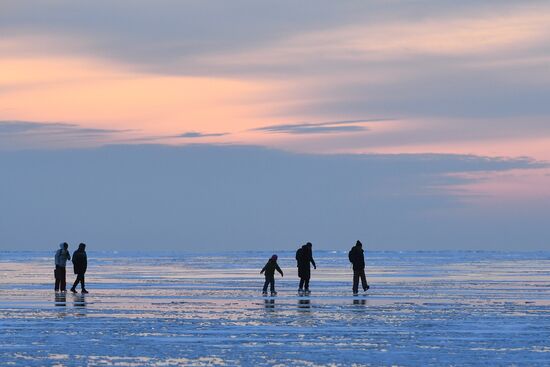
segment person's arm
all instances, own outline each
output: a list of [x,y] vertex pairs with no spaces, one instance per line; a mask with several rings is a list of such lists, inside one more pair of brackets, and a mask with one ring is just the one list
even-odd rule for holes
[[282,277],[284,276],[282,271],[278,265],[277,263],[276,268],[276,270],[280,273]]
[[263,274],[265,272],[267,265],[267,263],[262,269],[260,272],[260,274]]
[[310,260],[314,268],[315,270],[316,268],[316,264],[312,256],[311,256]]
[[55,254],[55,264],[57,267],[58,263],[60,263],[60,254],[61,250],[57,250]]
[[66,251],[67,255],[67,260],[71,260],[70,252],[68,250]]

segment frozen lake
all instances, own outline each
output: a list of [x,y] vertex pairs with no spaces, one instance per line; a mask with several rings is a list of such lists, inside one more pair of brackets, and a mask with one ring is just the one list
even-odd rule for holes
[[[53,252],[0,252],[0,349],[2,365],[38,366],[73,365],[104,366],[232,366],[236,365],[259,366],[307,366],[398,365],[402,366],[481,365],[550,365],[550,252],[513,253],[505,252],[367,252],[367,278],[371,286],[367,296],[351,296],[351,269],[345,252],[313,251],[319,269],[312,272],[311,297],[298,297],[294,252],[279,252],[279,263],[285,273],[285,278],[276,277],[278,297],[261,298],[262,276],[258,274],[271,252],[241,252],[206,255],[175,253],[121,253],[88,251],[87,295],[56,295],[53,290]],[[75,277],[68,269],[68,283]]]

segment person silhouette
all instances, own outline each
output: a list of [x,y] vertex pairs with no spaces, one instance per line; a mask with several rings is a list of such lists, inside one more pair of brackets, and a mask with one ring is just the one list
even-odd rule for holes
[[267,289],[270,284],[270,291],[272,296],[274,296],[278,293],[275,290],[275,280],[274,276],[275,270],[279,272],[283,278],[284,274],[277,263],[278,256],[274,254],[271,257],[262,269],[260,273],[261,274],[265,273],[265,282],[263,288],[263,295],[267,295]]
[[314,260],[312,256],[312,244],[309,242],[296,251],[296,256],[298,271],[298,275],[300,279],[299,287],[298,291],[299,295],[310,295],[309,284],[311,274],[311,270],[310,265],[311,263],[316,270],[316,265]]
[[77,294],[76,287],[80,281],[81,287],[81,292],[84,294],[89,292],[85,288],[85,280],[84,275],[87,269],[87,255],[85,251],[86,244],[80,243],[78,248],[73,254],[72,262],[73,262],[74,273],[78,276],[77,277],[70,291]]
[[56,292],[59,291],[66,292],[66,261],[72,259],[68,250],[69,245],[65,241],[59,245],[60,249],[56,251],[55,256],[55,269],[54,273],[55,279],[55,284],[54,288]]
[[349,251],[348,256],[349,260],[353,265],[353,286],[352,290],[354,295],[358,294],[359,277],[361,279],[362,287],[365,292],[370,288],[367,282],[365,274],[365,268],[364,251],[362,247],[362,243],[358,240],[355,246]]

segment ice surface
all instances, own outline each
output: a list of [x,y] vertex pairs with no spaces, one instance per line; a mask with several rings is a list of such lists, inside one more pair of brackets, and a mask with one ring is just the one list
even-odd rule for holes
[[[0,252],[0,352],[2,365],[40,366],[180,366],[288,365],[309,366],[397,365],[401,366],[482,365],[550,365],[550,252],[525,253],[483,252],[367,252],[367,275],[371,288],[366,296],[352,297],[351,292],[351,272],[346,252],[314,252],[319,269],[312,271],[311,297],[296,296],[297,280],[292,252],[279,253],[279,262],[285,273],[285,278],[276,277],[277,297],[262,298],[263,279],[259,271],[271,254],[259,252],[226,253],[217,255],[173,253],[104,253],[90,251],[87,278],[88,295],[55,294],[53,290],[53,253],[31,252]],[[68,283],[75,279],[68,271]]]

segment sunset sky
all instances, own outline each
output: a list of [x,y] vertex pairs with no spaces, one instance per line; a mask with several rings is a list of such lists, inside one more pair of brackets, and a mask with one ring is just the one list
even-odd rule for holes
[[[546,1],[279,1],[271,3],[256,1],[0,1],[0,162],[4,167],[0,198],[5,204],[0,210],[0,249],[43,248],[65,239],[95,242],[98,248],[150,248],[156,240],[168,249],[218,248],[290,248],[313,237],[323,248],[342,248],[361,237],[374,248],[437,248],[538,249],[550,247],[550,76],[550,3]],[[144,170],[105,170],[106,162],[119,160],[124,168],[152,158],[175,165],[155,173],[168,180],[179,171],[177,182],[188,182],[189,196],[218,176],[220,182],[190,209],[177,186],[169,184],[163,203],[143,197],[166,188],[163,178],[136,189],[135,174],[149,176]],[[87,214],[85,224],[68,213],[43,221],[53,211],[80,211],[78,197],[87,203],[105,195],[116,198],[127,194],[131,207],[111,201]],[[89,174],[86,190],[69,197],[52,183]],[[130,222],[124,220],[132,210],[151,212],[155,207],[159,215],[143,215]],[[206,228],[194,231],[183,228],[190,217]],[[298,202],[307,206],[318,213],[299,215]],[[246,186],[250,177],[259,177],[262,188]],[[118,174],[117,189],[102,184]],[[85,164],[58,166],[72,157]],[[228,207],[229,197],[240,197],[238,205]],[[284,189],[293,176],[303,181]],[[117,213],[107,222],[102,211]],[[250,162],[250,155],[260,158],[258,166]],[[190,163],[181,170],[178,162]]]

